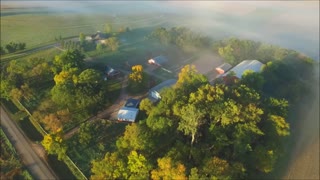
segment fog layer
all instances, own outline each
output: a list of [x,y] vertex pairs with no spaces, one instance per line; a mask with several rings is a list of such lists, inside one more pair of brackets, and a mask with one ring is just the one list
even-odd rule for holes
[[166,15],[167,25],[178,26],[183,25],[210,36],[216,39],[219,39],[232,36],[242,38],[257,40],[297,50],[319,61],[319,2],[315,1],[268,1],[192,1],[122,1],[118,2],[114,1],[1,1],[1,7],[4,8],[9,6],[22,7],[45,7],[47,11],[54,12],[67,12],[87,14],[91,15],[98,12],[102,12],[116,14],[124,14],[149,12],[160,13]]

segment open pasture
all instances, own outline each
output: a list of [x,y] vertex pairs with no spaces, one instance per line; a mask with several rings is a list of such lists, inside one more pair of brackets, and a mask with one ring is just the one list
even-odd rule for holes
[[27,48],[50,42],[54,42],[56,38],[62,37],[62,38],[74,36],[78,36],[80,32],[90,35],[98,31],[104,31],[104,27],[107,23],[112,25],[113,31],[116,32],[122,27],[128,27],[131,29],[142,27],[159,26],[166,23],[166,19],[162,16],[155,14],[134,14],[129,16],[121,15],[115,16],[107,12],[100,12],[87,14],[69,13],[59,12],[61,13],[47,13],[39,11],[31,12],[20,12],[19,9],[15,10],[11,9],[4,9],[1,13],[1,45],[3,46],[11,41],[18,42],[24,42],[27,44]]

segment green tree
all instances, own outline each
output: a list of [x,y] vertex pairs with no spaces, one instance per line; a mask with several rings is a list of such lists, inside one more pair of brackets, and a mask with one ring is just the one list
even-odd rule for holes
[[187,179],[186,174],[186,169],[184,165],[178,162],[172,162],[171,158],[167,157],[163,157],[165,158],[160,158],[157,160],[158,164],[158,168],[151,171],[151,178],[155,180],[160,179],[179,179],[184,180],[182,179]]
[[185,65],[181,70],[178,76],[178,80],[175,86],[176,87],[183,90],[186,94],[190,93],[197,89],[200,86],[207,83],[208,81],[206,77],[204,75],[197,73],[197,71],[194,65]]
[[80,125],[79,134],[79,143],[86,145],[87,145],[92,141],[94,136],[97,131],[97,127],[94,123],[86,122],[88,123],[84,123]]
[[75,49],[73,50],[68,50],[62,54],[58,56],[56,56],[53,62],[57,69],[55,73],[56,74],[60,72],[62,70],[67,70],[71,68],[79,68],[81,71],[84,67],[84,57],[85,57],[79,50]]
[[259,145],[254,149],[253,153],[255,168],[262,172],[266,173],[270,173],[272,171],[278,156],[274,150],[270,149],[267,148],[269,147],[264,147],[260,145]]
[[85,33],[80,33],[79,36],[79,40],[81,45],[84,45],[85,43],[85,38],[86,38],[84,34]]
[[113,27],[112,29],[112,25],[108,23],[108,24],[105,25],[105,33],[112,33]]
[[81,83],[94,84],[100,82],[102,78],[102,76],[100,72],[94,69],[87,69],[85,70],[80,73],[78,77],[78,81],[76,82]]
[[247,71],[244,72],[241,79],[241,83],[244,84],[250,88],[252,88],[257,91],[259,92],[262,91],[263,86],[265,81],[263,75],[260,73],[255,72],[247,70]]
[[214,157],[207,160],[202,169],[203,174],[205,174],[205,176],[211,179],[230,179],[231,171],[231,169],[229,163],[225,160],[218,157]]
[[191,137],[191,145],[194,143],[196,136],[197,133],[199,128],[204,122],[203,117],[204,119],[204,113],[200,111],[201,110],[197,108],[193,105],[189,104],[188,105],[182,108],[181,111],[181,119],[179,123],[178,130],[182,131],[186,135],[190,135]]
[[127,168],[126,165],[125,161],[122,160],[117,153],[111,153],[107,152],[102,160],[96,160],[92,161],[92,166],[91,173],[92,171],[91,179],[124,179],[128,178]]
[[104,47],[104,45],[100,43],[99,42],[96,46],[96,50],[101,53],[103,51]]
[[136,124],[132,124],[127,126],[123,136],[118,139],[116,143],[118,149],[133,150],[144,150],[146,147],[145,137],[144,136],[141,127]]
[[144,111],[147,113],[145,114],[150,114],[150,113],[154,107],[153,106],[152,102],[147,98],[144,99],[140,102],[139,109]]
[[147,159],[141,154],[139,154],[135,151],[131,151],[131,152],[128,157],[128,167],[127,167],[130,172],[130,176],[129,179],[148,179],[149,175],[150,165],[148,165]]
[[60,130],[58,130],[57,133],[53,134],[49,134],[45,135],[43,140],[41,143],[45,149],[48,153],[49,154],[53,154],[57,155],[59,160],[60,160],[64,159],[66,155],[67,147],[61,136],[62,131]]
[[66,84],[71,85],[76,77],[76,75],[79,71],[79,69],[77,68],[69,68],[71,69],[63,70],[58,74],[57,73],[54,77],[54,80],[56,84],[57,85]]
[[0,47],[0,55],[2,55],[6,54],[6,53],[5,49],[1,46]]
[[232,47],[230,46],[232,45],[228,45],[224,47],[220,47],[218,50],[220,56],[224,58],[227,62],[233,65],[237,64],[236,60],[233,54],[233,50],[234,51]]
[[23,92],[19,89],[17,88],[13,88],[15,89],[12,89],[10,93],[10,97],[11,97],[16,100],[20,101],[23,96]]
[[119,43],[120,44],[117,38],[115,37],[111,37],[106,40],[106,45],[113,51],[117,51],[119,47]]
[[10,98],[10,93],[13,88],[14,90],[14,86],[8,79],[2,78],[1,77],[0,90],[0,94],[1,98],[3,98],[7,100],[11,99]]

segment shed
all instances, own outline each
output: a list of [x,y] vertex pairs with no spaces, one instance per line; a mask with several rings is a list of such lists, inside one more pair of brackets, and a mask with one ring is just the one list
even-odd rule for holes
[[245,60],[243,61],[231,69],[226,73],[225,73],[221,76],[224,77],[231,73],[232,72],[234,72],[235,75],[234,76],[240,79],[246,70],[251,70],[255,72],[259,72],[261,71],[264,64],[257,60]]
[[122,107],[119,111],[117,117],[119,121],[122,121],[135,122],[137,116],[139,112],[139,109],[135,108],[127,107]]
[[150,89],[148,95],[149,99],[153,102],[155,102],[161,99],[160,93],[163,88],[164,90],[164,88],[173,86],[177,81],[176,79],[170,79],[168,80],[167,80]]
[[168,60],[166,57],[162,56],[158,56],[156,57],[155,57],[151,59],[148,60],[149,65],[150,64],[153,64],[158,66],[162,66],[169,61]]

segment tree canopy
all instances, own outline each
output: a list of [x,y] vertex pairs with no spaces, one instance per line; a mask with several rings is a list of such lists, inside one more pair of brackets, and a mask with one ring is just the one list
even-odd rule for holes
[[[148,177],[154,179],[184,179],[192,177],[215,179],[242,179],[251,176],[257,172],[268,173],[272,171],[275,164],[283,152],[282,143],[290,133],[290,127],[287,121],[288,109],[288,101],[263,94],[263,86],[266,80],[263,75],[248,72],[243,79],[231,85],[217,83],[211,86],[205,77],[197,73],[192,66],[186,65],[181,71],[176,85],[163,91],[161,95],[162,99],[156,105],[148,100],[141,101],[141,110],[145,111],[147,117],[134,124],[128,126],[123,136],[118,139],[116,152],[118,161],[125,164],[134,155],[137,159],[141,155],[141,160],[146,166],[141,166],[141,170],[145,169],[143,177]],[[92,177],[108,178],[110,176],[99,176],[109,171],[97,171],[96,163],[108,163],[103,160],[98,160],[93,163],[94,170]],[[126,170],[119,177],[131,177],[132,171]],[[132,154],[132,151],[140,152],[140,155]]]

